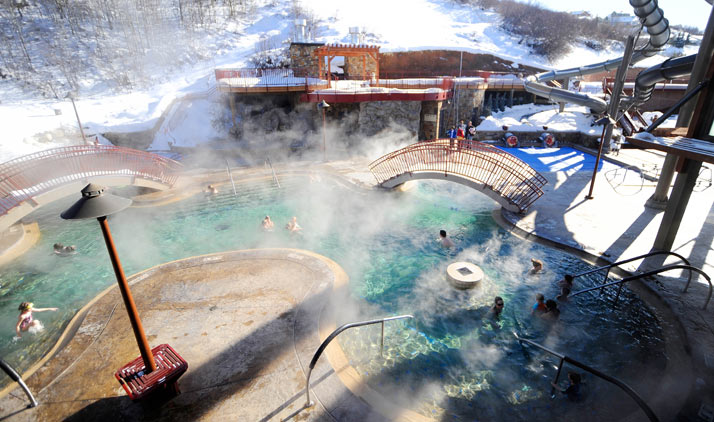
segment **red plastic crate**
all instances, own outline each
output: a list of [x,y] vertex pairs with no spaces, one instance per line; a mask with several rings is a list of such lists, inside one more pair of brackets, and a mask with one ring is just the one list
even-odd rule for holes
[[116,372],[115,376],[132,400],[138,400],[146,396],[157,389],[165,387],[169,387],[174,389],[178,393],[177,379],[187,370],[188,366],[187,362],[168,344],[162,344],[150,350],[157,366],[157,370],[147,374],[144,373],[145,369],[144,361],[141,356],[127,364]]

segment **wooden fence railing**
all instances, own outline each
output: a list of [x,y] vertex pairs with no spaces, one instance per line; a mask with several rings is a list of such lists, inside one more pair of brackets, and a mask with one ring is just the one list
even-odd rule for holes
[[548,182],[545,178],[522,160],[496,147],[476,141],[456,140],[452,143],[449,139],[438,139],[436,140],[416,143],[392,152],[371,163],[369,167],[379,184],[383,184],[406,173],[435,172],[458,176],[481,185],[496,193],[523,212],[544,193],[541,188]]

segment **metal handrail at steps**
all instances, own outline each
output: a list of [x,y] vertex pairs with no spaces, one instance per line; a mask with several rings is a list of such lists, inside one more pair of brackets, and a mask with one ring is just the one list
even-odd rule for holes
[[271,161],[269,157],[266,157],[266,162],[269,166],[271,170],[274,183],[276,184],[278,188],[281,188],[280,184],[278,180],[277,176]]
[[[557,384],[564,363],[567,362],[572,365],[588,372],[602,379],[615,385],[627,393],[640,407],[651,421],[658,422],[658,417],[646,403],[633,389],[623,382],[617,379],[586,365],[567,356],[552,350],[542,345],[527,339],[522,338],[514,333],[514,335],[521,344],[524,342],[538,348],[559,358],[560,362],[553,382]],[[553,388],[551,395],[555,392]]]
[[[652,251],[652,252],[623,260],[603,266],[599,267],[574,275],[573,274],[573,279],[581,276],[586,275],[605,269],[607,269],[602,284],[606,284],[609,276],[610,269],[614,267],[618,267],[622,264],[653,256],[662,255],[670,255],[675,256],[683,261],[687,265],[691,265],[689,261],[684,257],[676,252],[666,251]],[[691,280],[692,274],[690,269],[687,285],[688,287]]]
[[[704,276],[709,285],[709,293],[702,309],[705,311],[712,296],[713,288],[711,278],[704,272],[700,269],[688,265],[674,264],[631,276],[626,277],[621,280],[608,283],[578,291],[570,294],[570,296],[574,296],[594,290],[614,285],[619,285],[617,296],[615,300],[617,302],[624,283],[658,274],[664,272],[676,269],[685,269],[696,272]],[[690,278],[685,287],[682,293],[686,293],[690,284],[691,278],[691,273]]]
[[26,408],[30,408],[38,406],[38,403],[29,389],[25,383],[22,378],[13,367],[8,364],[7,362],[0,358],[0,368],[14,381],[18,383],[25,393],[30,401],[30,403]]
[[398,316],[384,318],[359,322],[344,324],[332,332],[321,344],[316,351],[310,363],[307,375],[306,386],[306,390],[307,400],[304,408],[312,407],[314,404],[310,399],[310,392],[309,388],[311,373],[321,355],[331,341],[344,331],[348,329],[363,326],[381,323],[381,337],[380,350],[383,350],[384,342],[384,323],[388,321],[409,318],[413,318],[413,315],[402,315]]

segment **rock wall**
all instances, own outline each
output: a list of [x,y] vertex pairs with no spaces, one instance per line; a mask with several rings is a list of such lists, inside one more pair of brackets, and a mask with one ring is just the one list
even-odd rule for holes
[[[353,79],[362,79],[364,72],[364,79],[371,79],[374,74],[376,77],[377,69],[377,63],[369,56],[365,56],[364,61],[362,57],[344,57],[345,63],[344,68],[345,75]],[[379,58],[378,53],[377,54],[377,58]]]
[[421,102],[417,101],[380,101],[376,102],[363,102],[359,104],[359,112],[358,123],[360,131],[363,135],[370,136],[374,135],[396,124],[406,129],[411,135],[416,137],[419,131],[419,127],[421,107]]
[[313,55],[314,50],[323,45],[323,43],[292,43],[289,48],[290,62],[290,66],[296,76],[303,76],[308,75],[313,76],[317,76],[318,70],[319,58]]

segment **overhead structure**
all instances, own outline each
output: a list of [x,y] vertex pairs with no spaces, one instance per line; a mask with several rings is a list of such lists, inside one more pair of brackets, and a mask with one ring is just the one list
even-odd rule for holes
[[346,62],[350,58],[361,58],[362,64],[362,80],[372,79],[369,71],[368,73],[368,59],[374,68],[374,74],[378,83],[379,78],[379,46],[371,45],[356,45],[328,44],[317,48],[312,52],[318,59],[318,74],[321,78],[323,74],[323,65],[325,65],[326,79],[331,81],[331,63],[334,58],[340,56],[345,57]]

